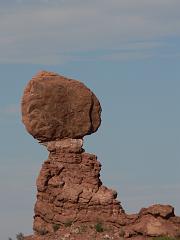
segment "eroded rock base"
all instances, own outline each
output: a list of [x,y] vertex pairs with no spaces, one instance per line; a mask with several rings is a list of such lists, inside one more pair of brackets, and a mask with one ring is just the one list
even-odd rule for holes
[[48,160],[44,162],[37,180],[37,201],[35,205],[35,212],[33,228],[34,230],[34,236],[26,237],[25,240],[74,240],[82,239],[86,240],[99,239],[121,239],[125,238],[134,239],[145,239],[157,236],[165,236],[176,237],[180,236],[180,217],[175,216],[173,207],[166,205],[154,205],[148,208],[143,208],[138,214],[126,215],[120,203],[117,199],[117,191],[109,189],[103,185],[100,179],[100,175],[101,165],[96,156],[92,154],[85,153],[82,147],[83,143],[82,139],[65,139],[60,141],[55,141],[44,143],[50,153]]
[[34,230],[36,234],[53,233],[54,231],[53,226],[56,225],[63,226],[72,223],[84,223],[107,222],[116,224],[117,220],[121,215],[125,215],[119,201],[116,200],[117,192],[102,185],[99,177],[100,175],[101,164],[97,161],[97,157],[91,154],[85,153],[82,147],[83,141],[80,139],[65,139],[65,140],[49,142],[44,144],[50,152],[48,160],[44,162],[37,181],[37,188],[38,192],[37,197],[37,201],[35,205]]

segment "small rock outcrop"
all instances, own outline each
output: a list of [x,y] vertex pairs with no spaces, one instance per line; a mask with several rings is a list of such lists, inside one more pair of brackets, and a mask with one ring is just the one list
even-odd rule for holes
[[151,206],[147,208],[142,208],[138,214],[134,216],[134,220],[132,221],[124,227],[124,235],[126,238],[135,237],[139,235],[143,236],[154,237],[167,236],[172,237],[176,237],[180,236],[180,217],[176,217],[174,213],[174,208],[169,205],[165,205],[157,204]]
[[36,182],[37,188],[37,200],[35,204],[34,212],[35,212],[33,225],[34,235],[25,238],[25,240],[56,240],[69,239],[73,240],[112,239],[116,240],[124,238],[131,239],[146,239],[150,237],[161,236],[167,236],[176,237],[180,236],[180,217],[176,217],[172,206],[159,204],[141,209],[139,213],[130,215],[126,214],[120,203],[117,199],[117,192],[104,186],[100,179],[100,175],[101,165],[96,156],[85,152],[83,148],[83,137],[96,131],[100,125],[101,121],[101,107],[99,102],[95,95],[83,84],[78,81],[66,78],[54,73],[42,71],[34,77],[28,84],[24,92],[22,103],[22,119],[28,132],[42,144],[46,147],[49,152],[49,157],[43,164]]

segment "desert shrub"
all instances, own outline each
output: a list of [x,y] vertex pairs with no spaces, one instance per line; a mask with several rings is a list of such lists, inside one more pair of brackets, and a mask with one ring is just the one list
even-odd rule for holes
[[72,225],[73,221],[71,220],[67,220],[64,224],[65,227],[70,227]]
[[16,236],[16,239],[19,240],[24,240],[24,235],[22,233],[18,233]]
[[96,224],[95,227],[96,232],[103,232],[104,230],[103,225],[102,227],[102,222],[101,224],[100,222]]
[[59,230],[60,226],[59,224],[53,224],[53,227],[52,225],[54,232],[55,232]]
[[121,227],[119,232],[119,236],[122,237],[124,237],[125,233],[123,228]]

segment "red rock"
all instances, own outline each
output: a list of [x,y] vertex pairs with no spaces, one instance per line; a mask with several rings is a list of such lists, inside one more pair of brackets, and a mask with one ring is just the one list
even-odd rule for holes
[[82,141],[78,139],[67,139],[52,143],[53,147],[48,143],[46,145],[50,151],[49,159],[43,164],[37,181],[38,193],[35,208],[34,231],[40,235],[44,230],[50,233],[54,233],[50,225],[57,224],[61,225],[69,221],[78,223],[87,222],[97,222],[97,220],[104,222],[118,222],[118,216],[125,213],[124,212],[120,204],[116,199],[117,195],[116,191],[108,189],[107,187],[103,186],[99,178],[101,166],[95,155],[84,153],[82,150]]
[[[176,237],[180,236],[180,217],[174,216],[174,208],[169,205],[162,205],[158,204],[142,209],[138,214],[126,215],[120,203],[117,199],[117,192],[104,186],[100,179],[101,164],[95,155],[86,153],[83,148],[83,137],[96,131],[100,124],[100,115],[101,109],[100,104],[94,94],[83,84],[77,81],[68,79],[53,73],[47,72],[41,72],[30,81],[25,90],[22,103],[23,121],[28,131],[44,145],[50,153],[48,159],[43,164],[36,182],[37,186],[37,200],[34,209],[35,214],[33,223],[34,235],[25,237],[25,240],[50,240],[69,239],[73,240],[112,239],[117,240],[126,238],[134,240],[144,240],[150,237],[165,236]],[[97,230],[98,226],[103,228],[105,232],[99,233]],[[82,226],[86,226],[87,231],[82,232]]]
[[167,220],[160,217],[155,217],[152,215],[141,215],[139,219],[133,224],[127,225],[124,229],[125,233],[125,237],[127,238],[135,236],[140,235],[151,237],[164,236],[176,237],[180,236],[180,229],[178,225],[174,224],[170,221]]
[[164,205],[156,204],[156,205],[149,206],[151,207],[141,209],[138,215],[135,216],[134,221],[130,221],[124,229],[125,233],[125,237],[130,237],[140,235],[152,237],[161,236],[165,236],[176,237],[180,236],[180,225],[178,221],[175,219],[179,219],[178,218],[174,216],[174,209],[172,206],[168,205]]
[[179,224],[180,224],[180,217],[176,216],[173,217],[169,219],[174,223]]
[[151,214],[154,216],[160,216],[164,218],[167,218],[175,216],[174,213],[174,208],[172,206],[168,205],[155,204],[157,205],[153,205],[147,208],[145,208],[141,209],[140,213],[138,214],[142,215]]
[[30,81],[25,89],[22,101],[22,119],[28,132],[35,138],[42,142],[55,140],[65,138],[81,138],[96,131],[100,125],[101,119],[100,120],[101,107],[99,102],[95,95],[83,84],[80,82],[75,80],[69,79],[54,73],[42,71],[34,77]]

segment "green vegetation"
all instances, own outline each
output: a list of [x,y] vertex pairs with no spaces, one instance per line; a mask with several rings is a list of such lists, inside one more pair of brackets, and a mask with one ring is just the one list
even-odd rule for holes
[[60,226],[59,224],[53,224],[53,227],[52,225],[54,232],[55,232],[59,230]]
[[103,225],[102,227],[102,222],[101,224],[100,222],[96,224],[95,227],[95,228],[97,232],[103,232],[104,230]]
[[[16,239],[19,240],[24,240],[24,236],[23,233],[19,232],[21,233],[16,234]],[[8,240],[12,240],[13,239],[9,237]]]
[[19,240],[23,240],[24,239],[24,235],[22,233],[18,233],[16,236],[16,239]]
[[122,227],[121,227],[119,232],[119,236],[122,237],[124,237],[125,233]]
[[71,220],[67,220],[64,224],[65,227],[70,227],[73,223],[73,221]]

